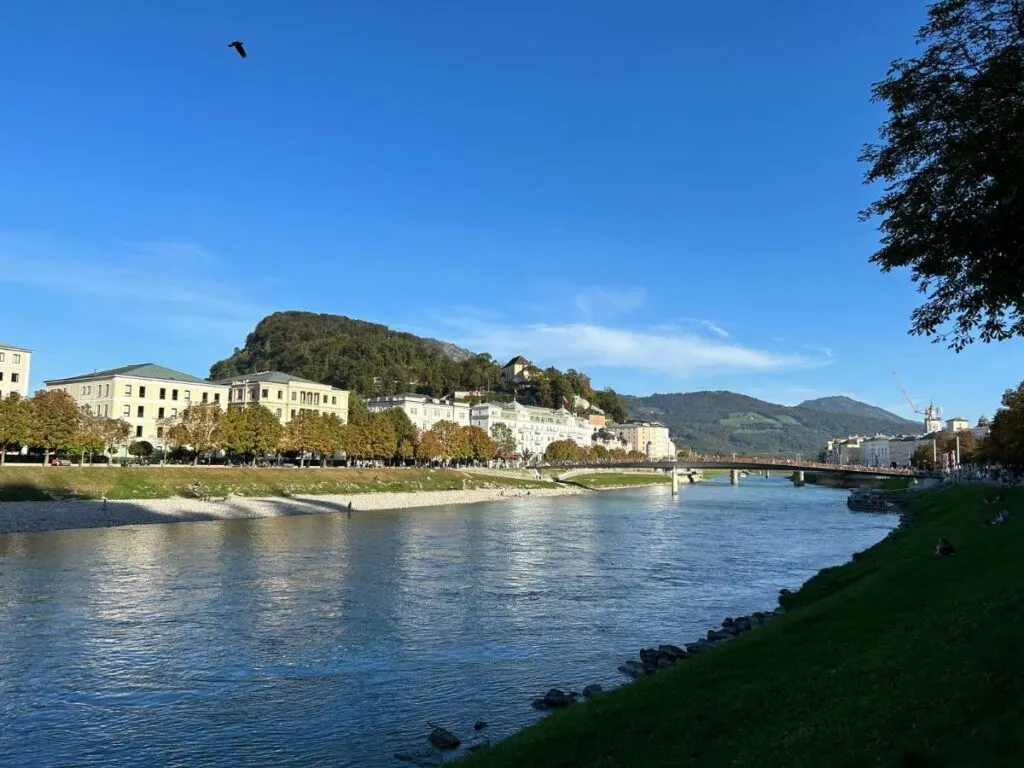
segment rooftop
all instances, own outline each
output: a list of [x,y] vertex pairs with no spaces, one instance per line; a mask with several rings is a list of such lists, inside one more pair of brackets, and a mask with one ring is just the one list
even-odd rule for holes
[[523,356],[519,355],[508,361],[503,367],[506,368],[510,367],[516,364],[523,365],[530,365],[529,361],[524,358]]
[[0,349],[16,351],[23,352],[31,352],[32,350],[16,346],[3,343],[0,343]]
[[[213,383],[223,384],[227,385],[236,382],[264,382],[282,384],[296,383],[311,384],[322,386],[331,386],[325,384],[294,375],[284,373],[277,371],[266,371],[246,374],[240,374],[236,376],[218,380]],[[335,387],[330,387],[333,389],[339,389]]]
[[116,376],[128,376],[138,378],[164,380],[200,384],[208,384],[213,383],[191,375],[152,363],[143,363],[79,375],[61,379],[44,381],[45,385],[56,385],[71,382]]

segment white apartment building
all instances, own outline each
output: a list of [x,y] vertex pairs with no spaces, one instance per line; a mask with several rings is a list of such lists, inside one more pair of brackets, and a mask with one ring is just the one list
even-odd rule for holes
[[63,379],[45,381],[47,391],[62,390],[72,397],[79,406],[88,406],[93,415],[124,420],[131,425],[133,439],[145,440],[160,448],[164,448],[164,419],[174,418],[192,403],[216,403],[222,408],[226,408],[228,392],[227,387],[152,363],[146,363],[90,373]]
[[349,391],[277,371],[267,371],[222,379],[214,383],[227,389],[227,407],[242,407],[259,404],[269,409],[282,424],[287,424],[298,412],[309,411],[319,414],[334,414],[347,423],[348,419]]
[[900,467],[907,467],[911,466],[911,458],[919,446],[932,441],[914,436],[895,437],[889,441],[889,463],[894,463]]
[[676,458],[676,446],[669,436],[669,429],[664,425],[657,422],[629,422],[631,423],[611,425],[607,428],[629,444],[628,450],[633,450],[644,454],[648,458],[653,460],[672,459]]
[[367,401],[367,408],[373,413],[398,408],[406,414],[416,429],[426,431],[439,421],[445,420],[453,422],[460,426],[470,426],[470,407],[468,403],[455,402],[417,394],[402,394],[392,396],[375,398]]
[[516,440],[516,451],[521,454],[527,451],[534,455],[542,455],[547,446],[558,440],[572,440],[582,447],[590,449],[595,428],[587,419],[577,417],[563,408],[556,410],[513,403],[483,403],[470,407],[470,425],[483,428],[490,436],[492,427],[497,424],[504,424],[510,428]]
[[881,436],[863,440],[861,444],[861,464],[865,466],[874,467],[889,467],[891,462],[890,453],[890,438]]
[[854,436],[843,439],[829,440],[826,445],[825,458],[826,463],[842,465],[850,465],[859,464],[861,459],[861,446],[862,438]]
[[22,397],[27,397],[29,392],[29,372],[32,352],[27,349],[0,343],[0,398],[6,397],[12,393],[16,393]]
[[967,419],[960,417],[953,417],[947,421],[947,426],[949,430],[955,433],[956,432],[962,431],[970,429],[970,424]]

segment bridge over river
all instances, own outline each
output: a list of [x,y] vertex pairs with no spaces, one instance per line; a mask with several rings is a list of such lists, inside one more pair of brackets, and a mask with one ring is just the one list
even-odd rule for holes
[[742,472],[763,472],[768,474],[774,471],[791,474],[795,486],[802,486],[805,481],[805,472],[826,473],[851,476],[884,478],[891,477],[916,477],[922,473],[910,468],[872,467],[857,465],[843,465],[804,461],[777,459],[715,457],[711,458],[676,460],[656,460],[629,462],[585,462],[545,466],[552,469],[565,469],[556,479],[566,480],[574,475],[593,470],[644,469],[663,470],[672,474],[673,493],[678,492],[679,476],[687,477],[692,483],[698,470],[729,470],[732,484],[738,483]]

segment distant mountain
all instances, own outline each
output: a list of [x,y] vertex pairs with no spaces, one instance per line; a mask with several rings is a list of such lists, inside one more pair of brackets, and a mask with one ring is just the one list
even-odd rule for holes
[[891,421],[905,429],[906,419],[876,406],[871,405],[843,396],[834,396],[808,400],[801,403],[796,408],[813,409],[833,414]]
[[823,450],[827,440],[850,435],[899,434],[915,434],[922,431],[922,425],[875,407],[845,397],[823,398],[791,407],[771,403],[728,391],[655,394],[645,397],[622,396],[633,418],[658,420],[667,425],[677,444],[703,452],[752,452],[760,454],[797,453],[814,456]]

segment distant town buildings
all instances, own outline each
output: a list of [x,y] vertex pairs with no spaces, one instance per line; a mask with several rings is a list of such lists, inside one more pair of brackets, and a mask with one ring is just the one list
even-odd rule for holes
[[28,397],[29,373],[32,352],[27,349],[6,344],[0,343],[0,398],[7,397],[13,392],[23,397]]
[[349,391],[296,376],[275,371],[266,371],[224,379],[213,383],[227,388],[227,407],[241,407],[258,404],[268,408],[285,425],[300,412],[312,412],[318,414],[334,414],[343,421],[348,422],[348,409]]
[[392,396],[369,399],[366,404],[369,411],[376,412],[397,408],[404,412],[417,430],[424,431],[431,429],[437,422],[444,420],[451,421],[461,426],[470,426],[470,405],[464,402],[452,401],[416,394],[401,394]]
[[955,417],[948,420],[948,429],[954,433],[970,429],[970,425],[968,420],[961,417]]
[[509,427],[515,437],[517,452],[539,455],[553,442],[560,440],[570,440],[585,448],[591,448],[594,428],[587,419],[578,417],[564,409],[552,409],[523,405],[515,402],[507,403],[483,403],[470,407],[470,425],[483,428],[490,436],[493,425],[504,424]]
[[658,422],[650,422],[643,421],[612,425],[608,428],[630,447],[626,450],[634,450],[643,454],[648,458],[654,460],[672,458],[676,458],[676,447],[669,437],[669,431],[666,426]]

